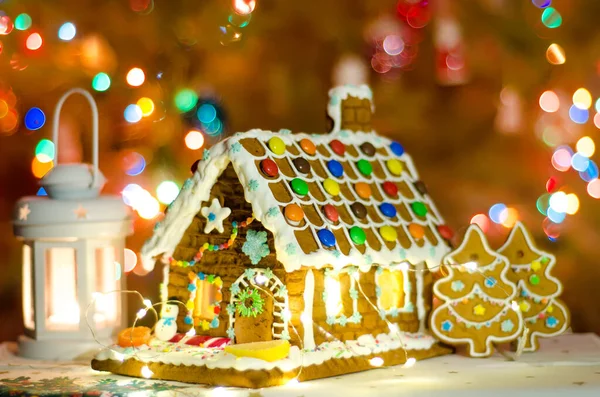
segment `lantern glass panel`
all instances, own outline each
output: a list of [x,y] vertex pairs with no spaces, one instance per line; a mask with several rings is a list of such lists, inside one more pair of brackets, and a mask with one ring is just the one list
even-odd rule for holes
[[96,276],[94,291],[95,305],[94,322],[98,328],[110,327],[119,324],[120,315],[119,311],[120,307],[120,298],[118,293],[113,291],[120,290],[120,281],[117,279],[121,276],[117,272],[117,249],[112,246],[96,248],[95,253],[95,278]]
[[76,251],[74,248],[66,247],[54,247],[46,250],[45,255],[46,276],[45,285],[46,321],[46,328],[49,330],[78,330],[80,321],[80,308],[78,303],[77,290],[77,274]]
[[24,325],[26,329],[35,330],[34,304],[33,289],[32,251],[31,246],[25,244],[23,247],[23,266],[22,270],[23,284],[23,309]]

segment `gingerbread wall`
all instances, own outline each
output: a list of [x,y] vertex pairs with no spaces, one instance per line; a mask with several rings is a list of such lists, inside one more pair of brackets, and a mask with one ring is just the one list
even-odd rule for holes
[[[276,260],[272,234],[267,231],[268,243],[271,253],[254,266],[242,251],[247,229],[266,230],[259,222],[255,221],[246,228],[240,229],[238,237],[232,248],[216,252],[206,251],[200,263],[190,267],[170,266],[168,296],[186,302],[189,297],[188,285],[190,272],[219,275],[223,281],[221,309],[218,328],[206,330],[196,327],[198,335],[225,336],[228,325],[228,315],[226,309],[231,297],[229,290],[232,283],[249,267],[270,267],[278,278],[286,285],[291,313],[291,322],[297,333],[289,326],[289,333],[293,344],[300,345],[304,332],[300,317],[304,307],[304,280],[307,272],[306,268],[288,274],[280,262]],[[204,234],[205,218],[199,214],[195,216],[175,250],[173,256],[177,260],[190,261],[202,245],[207,242],[215,245],[225,243],[231,234],[231,221],[241,222],[252,215],[251,205],[245,201],[243,187],[239,182],[231,164],[221,176],[213,188],[209,199],[203,206],[207,205],[214,197],[219,198],[222,206],[231,208],[232,213],[224,224],[224,233],[220,234],[212,233],[208,235]],[[389,332],[387,323],[379,317],[378,311],[359,293],[358,308],[363,318],[359,324],[348,323],[344,326],[337,324],[332,326],[328,325],[323,298],[325,270],[313,270],[315,282],[313,313],[314,323],[341,340],[355,339],[361,335],[369,333],[374,335]],[[410,299],[416,310],[412,313],[401,313],[395,318],[387,317],[393,323],[398,323],[403,331],[417,332],[419,327],[416,309],[417,293],[415,275],[412,271],[408,276],[412,287]],[[372,303],[376,304],[375,267],[367,273],[361,273],[359,278],[361,287]],[[344,312],[348,317],[352,314],[352,301],[349,294],[350,282],[348,274],[341,277]],[[180,333],[187,331],[190,327],[184,323],[185,311],[181,308],[177,322]],[[314,332],[316,344],[330,340],[315,326]],[[270,332],[270,328],[265,330],[247,329],[248,334],[259,332]],[[236,326],[236,335],[241,341],[245,339]],[[431,279],[426,284],[425,291],[431,290]]]

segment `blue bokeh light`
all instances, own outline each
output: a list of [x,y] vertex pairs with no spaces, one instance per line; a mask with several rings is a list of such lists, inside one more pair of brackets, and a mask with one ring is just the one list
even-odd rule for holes
[[42,128],[45,123],[46,119],[44,112],[40,108],[34,107],[29,109],[25,115],[24,121],[26,128],[32,131],[38,130],[38,129]]

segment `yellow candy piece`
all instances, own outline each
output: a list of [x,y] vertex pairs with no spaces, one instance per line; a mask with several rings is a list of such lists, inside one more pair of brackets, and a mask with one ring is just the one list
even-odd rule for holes
[[386,226],[381,227],[379,231],[382,238],[386,241],[392,242],[396,240],[397,238],[397,231],[391,226],[386,225]]
[[531,263],[531,270],[534,270],[532,271],[536,272],[541,269],[542,266],[540,261],[539,261],[536,260]]
[[188,300],[186,304],[186,308],[189,310],[193,310],[195,306],[194,302],[192,301],[194,300]]
[[216,277],[218,278],[215,278],[214,283],[216,285],[219,287],[221,287],[223,284],[222,279],[220,277]]
[[237,358],[246,357],[254,358],[270,362],[281,360],[288,356],[290,348],[289,342],[285,340],[274,340],[272,341],[268,341],[238,344],[226,346],[224,351],[237,357]]
[[403,169],[402,163],[399,160],[395,159],[388,159],[386,163],[388,170],[394,175],[399,175],[402,173]]
[[332,179],[328,178],[323,182],[323,186],[326,192],[334,196],[336,196],[340,194],[340,187],[338,183]]
[[484,315],[486,311],[486,309],[483,305],[479,304],[475,306],[473,310],[475,315]]
[[204,320],[201,324],[202,330],[206,330],[205,331],[210,329],[210,325],[208,321]]
[[524,301],[523,301],[519,304],[520,309],[522,312],[526,312],[529,311],[530,307],[530,304],[528,302]]
[[549,305],[551,306],[548,306],[546,310],[548,313],[552,313],[553,311],[553,306]]
[[285,153],[286,147],[286,146],[282,139],[278,137],[272,137],[268,142],[269,149],[274,153],[278,155],[281,155]]

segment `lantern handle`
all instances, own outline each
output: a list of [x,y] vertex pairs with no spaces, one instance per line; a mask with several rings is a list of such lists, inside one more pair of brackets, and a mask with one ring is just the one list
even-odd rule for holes
[[87,91],[81,88],[73,88],[65,93],[59,100],[55,108],[53,120],[53,129],[52,138],[55,148],[55,152],[56,164],[58,164],[58,151],[59,147],[58,143],[59,125],[60,114],[63,106],[69,96],[77,93],[83,95],[88,100],[92,113],[92,124],[93,142],[92,161],[93,167],[92,182],[91,186],[94,186],[99,171],[98,168],[98,140],[99,118],[97,105],[91,94]]

